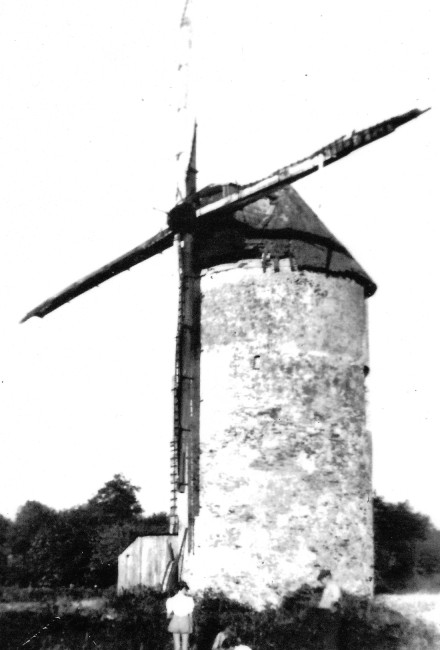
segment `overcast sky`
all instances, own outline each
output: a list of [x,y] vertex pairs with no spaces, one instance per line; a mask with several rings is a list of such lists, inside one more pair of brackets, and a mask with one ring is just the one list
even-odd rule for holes
[[[1,216],[0,411],[0,513],[10,517],[30,498],[61,510],[84,502],[118,471],[142,488],[139,497],[146,513],[169,509],[169,443],[172,432],[172,386],[177,297],[176,250],[170,250],[101,286],[43,319],[17,324],[22,316],[43,299],[148,238],[165,225],[164,212],[173,206],[177,178],[174,160],[179,138],[177,66],[182,57],[177,46],[182,2],[102,0],[0,0],[0,212]],[[439,142],[438,79],[434,77],[434,61],[438,60],[436,3],[399,1],[356,3],[341,0],[306,2],[292,0],[195,0],[192,15],[194,29],[191,96],[199,124],[199,187],[217,181],[250,182],[313,151],[337,137],[416,107],[434,109],[390,136],[296,184],[296,189],[375,280],[380,289],[369,302],[371,371],[368,381],[369,424],[374,439],[374,488],[389,501],[406,500],[440,526],[438,370],[439,364],[438,256],[437,155]]]

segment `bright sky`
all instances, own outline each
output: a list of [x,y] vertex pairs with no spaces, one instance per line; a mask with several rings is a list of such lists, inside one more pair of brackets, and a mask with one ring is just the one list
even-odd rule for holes
[[[172,382],[177,299],[176,253],[174,249],[123,274],[46,317],[19,325],[20,318],[43,299],[148,238],[165,225],[164,211],[173,206],[176,179],[176,78],[178,26],[183,3],[110,0],[3,0],[0,4],[0,189],[1,229],[0,274],[2,307],[0,317],[0,513],[10,517],[30,498],[61,510],[84,502],[118,471],[141,488],[140,499],[146,513],[169,509],[169,443],[172,431]],[[298,191],[377,282],[380,290],[369,302],[371,370],[368,380],[369,426],[374,436],[374,488],[389,501],[406,500],[440,526],[439,412],[437,390],[439,318],[436,262],[439,228],[434,199],[439,141],[438,90],[434,61],[438,61],[437,8],[434,0],[355,3],[347,0],[301,2],[294,0],[195,0],[192,96],[199,124],[199,188],[212,181],[252,181],[311,152],[337,137],[416,107],[433,110],[379,142],[297,184]]]

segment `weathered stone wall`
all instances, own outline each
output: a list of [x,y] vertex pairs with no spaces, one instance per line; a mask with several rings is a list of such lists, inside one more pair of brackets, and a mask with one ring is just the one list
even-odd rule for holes
[[193,589],[215,588],[224,590],[227,595],[260,607],[267,603],[276,603],[288,591],[315,581],[319,568],[330,568],[341,585],[352,593],[371,594],[373,566],[370,439],[365,427],[364,367],[366,363],[366,320],[363,290],[355,281],[308,272],[293,272],[282,263],[281,273],[263,273],[259,262],[251,261],[207,271],[202,281],[201,454],[201,511],[195,527],[195,553],[185,559],[185,575]]

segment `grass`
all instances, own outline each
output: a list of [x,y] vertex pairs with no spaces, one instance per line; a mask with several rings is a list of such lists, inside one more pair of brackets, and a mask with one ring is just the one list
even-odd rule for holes
[[[171,647],[171,639],[166,630],[164,595],[144,588],[136,593],[127,593],[119,597],[110,591],[105,598],[105,607],[73,611],[67,607],[64,614],[53,608],[50,603],[56,602],[56,598],[46,599],[46,608],[39,611],[0,611],[0,637],[2,650],[16,650],[20,648],[36,650],[164,650]],[[209,591],[199,600],[194,614],[197,650],[209,650],[216,632],[227,623],[232,624],[243,639],[254,650],[318,650],[322,635],[318,613],[310,606],[314,591],[306,587],[284,599],[280,607],[267,609],[260,612],[229,599],[219,593]],[[440,595],[412,595],[410,596],[383,596],[373,602],[349,596],[345,597],[341,614],[341,647],[350,650],[440,650],[440,632],[432,626],[430,616],[434,617],[440,602]],[[78,602],[64,592],[63,598]]]
[[61,598],[70,598],[74,600],[80,600],[102,596],[111,597],[115,592],[115,588],[103,589],[79,587],[63,588],[59,588],[55,589],[47,587],[30,587],[26,588],[13,586],[0,586],[0,603],[32,602],[36,602],[40,603],[45,602],[49,603]]

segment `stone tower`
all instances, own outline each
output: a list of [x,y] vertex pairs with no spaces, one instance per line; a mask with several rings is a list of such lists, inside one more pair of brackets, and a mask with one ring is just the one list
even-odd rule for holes
[[[185,556],[183,574],[194,590],[210,588],[222,590],[230,597],[261,607],[266,603],[277,603],[286,592],[315,581],[320,568],[330,568],[343,588],[357,594],[371,595],[373,583],[372,495],[371,484],[371,441],[365,425],[365,376],[368,370],[366,299],[377,287],[291,186],[250,205],[197,236],[195,250],[202,273],[201,396],[200,442],[200,511],[195,521],[193,549]],[[183,524],[187,514],[181,510],[178,517]]]

